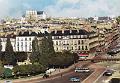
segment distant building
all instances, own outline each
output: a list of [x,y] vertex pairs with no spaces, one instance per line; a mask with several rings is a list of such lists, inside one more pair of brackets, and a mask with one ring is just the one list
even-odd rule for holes
[[26,11],[26,13],[25,17],[29,19],[36,19],[34,20],[46,19],[47,16],[44,11],[40,11],[32,10],[28,10],[30,11]]

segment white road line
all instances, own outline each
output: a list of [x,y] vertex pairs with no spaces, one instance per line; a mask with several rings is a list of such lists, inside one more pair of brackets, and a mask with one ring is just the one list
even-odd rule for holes
[[81,82],[84,83],[84,81],[85,81],[91,77],[94,73],[96,73],[97,70],[96,70],[84,80]]
[[100,76],[92,83],[96,83],[105,72],[105,71],[108,69],[104,70],[104,72],[100,74]]

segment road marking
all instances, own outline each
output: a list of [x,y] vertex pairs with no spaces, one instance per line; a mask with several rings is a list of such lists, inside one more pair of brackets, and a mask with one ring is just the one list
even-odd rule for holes
[[84,83],[84,81],[88,80],[95,72],[96,74],[97,68],[95,71],[84,80],[81,82]]
[[105,69],[100,75],[93,83],[96,83],[103,74],[104,74],[107,69]]
[[[93,72],[93,73],[84,80],[83,79],[82,83],[86,83],[84,82],[89,79],[92,75],[96,73],[97,69]],[[103,74],[106,70],[104,70],[104,72],[103,71],[101,75],[100,73],[100,76],[92,83],[95,83],[101,76],[102,75],[103,75]]]

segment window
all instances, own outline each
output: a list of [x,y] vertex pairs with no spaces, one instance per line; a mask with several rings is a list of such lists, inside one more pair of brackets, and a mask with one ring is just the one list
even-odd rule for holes
[[87,46],[85,46],[85,50],[88,50]]
[[73,46],[72,49],[73,51]]
[[19,47],[17,47],[17,48],[19,52]]
[[75,46],[75,50],[77,50],[77,46]]
[[74,41],[74,45],[77,45],[77,43],[78,42]]
[[17,38],[17,41],[19,41],[19,38]]
[[27,38],[25,38],[25,41],[27,41]]
[[84,43],[83,39],[82,41],[81,41],[83,45]]
[[59,41],[59,45],[61,45],[61,41]]
[[56,45],[58,45],[58,41],[56,41]]
[[67,47],[67,51],[69,48],[70,47]]
[[58,47],[56,49],[58,52]]
[[23,42],[21,42],[21,47],[23,47]]
[[79,45],[78,50],[80,50],[80,46]]
[[17,42],[17,46],[19,47],[19,42]]
[[78,46],[80,44],[80,40],[78,40]]
[[21,41],[23,41],[23,38],[21,38]]
[[31,41],[31,38],[29,38],[29,41]]
[[30,41],[29,50],[30,51],[32,51],[32,43]]
[[84,50],[84,46],[82,46],[82,50]]

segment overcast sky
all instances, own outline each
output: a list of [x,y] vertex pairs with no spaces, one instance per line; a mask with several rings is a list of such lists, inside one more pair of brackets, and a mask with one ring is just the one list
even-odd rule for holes
[[9,16],[19,17],[23,14],[24,14],[26,10],[44,10],[47,14],[48,16],[57,17],[82,17],[99,16],[116,16],[120,15],[120,0],[0,0],[0,18],[1,18]]

